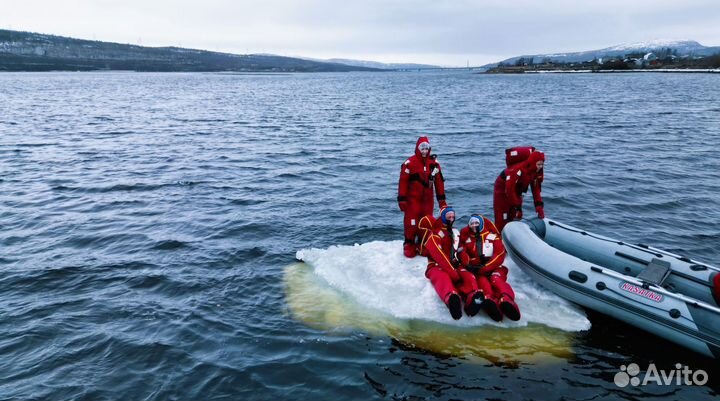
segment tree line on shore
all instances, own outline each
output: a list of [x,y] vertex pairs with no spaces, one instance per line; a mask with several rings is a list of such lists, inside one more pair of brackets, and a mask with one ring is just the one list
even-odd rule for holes
[[635,70],[672,69],[715,69],[720,68],[720,54],[706,56],[678,55],[677,50],[670,48],[664,48],[651,52],[634,52],[620,56],[601,58],[595,58],[591,60],[582,62],[562,62],[554,61],[548,57],[541,58],[533,57],[521,57],[512,63],[502,62],[487,71],[489,73],[520,73],[528,71],[587,70],[594,71],[619,70]]

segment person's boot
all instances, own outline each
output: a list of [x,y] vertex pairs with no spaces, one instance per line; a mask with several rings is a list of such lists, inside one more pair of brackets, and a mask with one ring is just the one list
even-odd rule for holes
[[453,319],[458,321],[462,316],[462,304],[460,296],[456,293],[452,293],[449,297],[447,302],[447,306]]
[[475,316],[479,311],[481,307],[481,304],[485,298],[482,291],[476,291],[468,297],[468,300],[465,305],[465,311],[468,316]]
[[480,306],[487,314],[490,318],[497,322],[502,321],[503,319],[503,315],[496,300],[492,298],[486,297],[482,302]]
[[500,299],[500,308],[503,314],[511,320],[517,321],[521,318],[521,314],[517,305],[509,296],[503,295]]
[[405,257],[409,258],[413,258],[417,255],[417,251],[416,247],[414,243],[409,243],[409,242],[404,244],[404,253]]

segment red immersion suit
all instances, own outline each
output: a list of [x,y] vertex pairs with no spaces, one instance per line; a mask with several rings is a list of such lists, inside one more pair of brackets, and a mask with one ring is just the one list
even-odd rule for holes
[[544,177],[543,169],[537,170],[536,162],[545,160],[544,152],[532,151],[526,160],[504,169],[495,181],[493,203],[495,224],[500,232],[509,221],[522,219],[522,208],[523,194],[530,188],[532,193],[537,214],[539,218],[544,218],[544,205],[541,194],[541,186]]
[[[482,221],[477,233],[468,225],[460,231],[460,242],[458,250],[459,258],[462,266],[473,274],[476,279],[476,282],[468,282],[464,280],[460,288],[461,295],[466,296],[478,290],[483,294],[479,297],[475,295],[476,301],[480,302],[479,308],[474,309],[483,309],[493,320],[501,321],[503,314],[512,320],[519,320],[520,312],[514,300],[515,294],[512,288],[507,282],[508,269],[503,264],[506,253],[499,231],[491,221],[483,216],[473,215]],[[466,312],[470,312],[471,308],[466,305]]]
[[449,208],[442,208],[440,217],[436,219],[431,215],[422,217],[418,225],[418,232],[420,239],[420,251],[423,256],[427,256],[428,263],[425,275],[431,282],[440,298],[449,309],[452,317],[456,320],[461,318],[462,314],[461,299],[454,283],[459,283],[462,279],[459,271],[455,269],[454,241],[452,229],[444,222],[442,217]]
[[404,212],[404,254],[408,257],[414,257],[417,253],[417,225],[422,217],[433,214],[434,202],[433,195],[435,191],[440,208],[447,207],[446,201],[443,176],[440,165],[436,159],[435,155],[431,155],[429,149],[426,157],[422,157],[419,147],[422,142],[429,144],[428,137],[420,137],[417,141],[414,155],[409,158],[402,164],[399,181],[397,199],[400,210]]

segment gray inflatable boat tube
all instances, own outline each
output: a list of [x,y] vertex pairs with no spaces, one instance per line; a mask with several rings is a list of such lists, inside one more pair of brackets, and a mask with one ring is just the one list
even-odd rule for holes
[[713,278],[720,272],[716,267],[641,244],[632,244],[602,236],[548,219],[534,219],[509,223],[501,233],[509,255],[515,263],[546,288],[562,297],[585,307],[615,318],[709,357],[720,358],[720,309],[712,291]]

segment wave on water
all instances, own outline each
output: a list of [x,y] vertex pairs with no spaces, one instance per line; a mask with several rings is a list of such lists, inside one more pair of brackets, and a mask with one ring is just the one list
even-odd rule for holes
[[494,322],[482,312],[473,318],[466,316],[456,322],[451,318],[446,307],[440,300],[430,282],[424,275],[427,259],[422,257],[407,259],[402,255],[402,241],[374,242],[351,246],[332,246],[327,249],[304,249],[296,252],[296,258],[312,266],[315,274],[352,301],[364,306],[400,319],[431,321],[461,327],[486,326],[522,327],[535,323],[570,332],[588,330],[591,324],[581,309],[544,289],[534,282],[519,268],[506,258],[506,264],[510,270],[508,280],[516,292],[516,300],[521,309],[522,319],[517,322],[508,321]]
[[182,187],[191,187],[200,184],[201,182],[183,180],[180,180],[169,183],[163,183],[153,184],[155,183],[114,184],[106,186],[70,186],[61,184],[53,186],[50,188],[55,191],[61,191],[85,193],[99,193],[122,192],[136,192],[153,191],[169,187],[177,186]]

